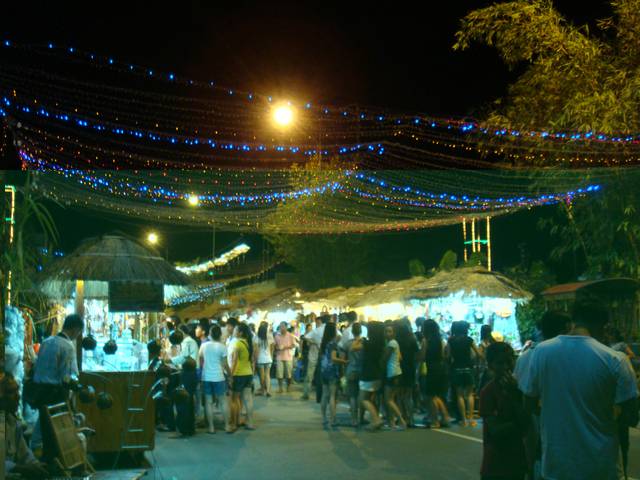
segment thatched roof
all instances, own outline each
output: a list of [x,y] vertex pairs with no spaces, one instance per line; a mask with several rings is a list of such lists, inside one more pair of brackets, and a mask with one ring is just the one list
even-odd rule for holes
[[[295,302],[295,289],[288,287],[277,287],[274,281],[266,281],[255,284],[232,289],[221,295],[214,295],[210,298],[201,302],[175,307],[168,309],[169,314],[177,314],[182,318],[192,318],[213,317],[226,312],[252,309],[273,310],[294,309],[299,307]],[[224,299],[224,303],[220,303],[220,299]]]
[[106,235],[85,240],[74,252],[51,264],[45,272],[46,280],[54,282],[62,282],[79,280],[108,282],[113,281],[124,281],[158,283],[166,285],[184,285],[189,283],[189,278],[156,253],[125,237],[113,235]]
[[402,302],[413,299],[424,299],[444,297],[461,291],[468,295],[475,291],[480,296],[519,299],[530,299],[532,295],[503,275],[495,272],[490,272],[481,267],[467,267],[454,270],[439,272],[431,278],[418,277],[397,281],[389,281],[382,283],[368,286],[347,288],[336,287],[302,295],[307,303],[323,304],[329,307],[349,307],[353,308],[397,302]]
[[442,271],[412,287],[410,298],[425,299],[443,297],[462,291],[466,294],[476,292],[478,296],[520,299],[530,299],[533,295],[502,274],[487,270],[481,267],[467,267],[452,270],[448,272]]

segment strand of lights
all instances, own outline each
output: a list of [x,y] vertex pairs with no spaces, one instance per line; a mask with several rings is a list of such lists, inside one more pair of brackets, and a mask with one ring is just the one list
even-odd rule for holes
[[[174,69],[170,72],[119,60],[112,56],[97,55],[71,46],[59,46],[52,42],[38,45],[19,44],[6,39],[1,43],[5,48],[29,50],[36,52],[48,54],[61,54],[74,61],[83,61],[87,64],[96,67],[112,69],[121,73],[134,74],[146,78],[171,84],[219,91],[230,97],[243,99],[248,102],[252,102],[255,98],[261,98],[270,103],[276,101],[272,95],[261,94],[223,86],[212,80],[205,81],[187,78],[176,74]],[[293,106],[308,110],[316,110],[326,115],[331,113],[343,117],[355,116],[364,118],[372,113],[365,111],[357,111],[347,108],[337,108],[325,105],[316,105],[310,101],[292,102]],[[378,112],[374,117],[379,121],[385,121],[384,114]]]
[[[595,184],[560,193],[544,194],[534,197],[527,196],[491,198],[458,194],[429,192],[410,186],[397,186],[371,175],[359,172],[345,171],[338,173],[347,179],[352,178],[363,184],[373,185],[376,190],[372,192],[364,190],[347,182],[343,183],[333,182],[314,187],[297,190],[254,195],[225,195],[217,193],[197,194],[198,202],[206,206],[223,206],[229,208],[255,208],[260,205],[284,202],[314,196],[322,197],[326,194],[355,195],[359,197],[395,205],[404,205],[419,209],[426,208],[457,211],[496,210],[536,206],[555,202],[600,191],[602,186]],[[181,192],[175,188],[139,183],[133,180],[111,179],[79,169],[67,169],[55,163],[49,163],[35,158],[23,151],[19,151],[21,158],[36,170],[54,172],[66,178],[75,178],[77,182],[85,188],[104,192],[126,198],[144,198],[155,203],[162,201],[170,205],[180,201],[187,203],[194,196],[193,192]],[[380,190],[389,190],[390,194],[385,193]],[[204,267],[197,266],[196,270]]]
[[222,291],[225,287],[225,283],[220,282],[201,287],[194,287],[185,293],[182,293],[167,302],[167,305],[174,307],[190,303],[202,302],[212,298],[216,294]]
[[[22,149],[18,155],[29,168],[39,171],[56,173],[66,178],[74,178],[78,184],[97,190],[120,196],[141,198],[151,202],[164,201],[170,205],[180,202],[187,203],[194,194],[190,192],[180,192],[168,186],[157,186],[129,181],[112,180],[83,169],[73,168],[66,168],[54,162],[49,162],[35,158]],[[197,194],[199,203],[210,206],[237,207],[254,206],[260,204],[280,203],[289,200],[329,193],[334,193],[343,187],[339,183],[334,182],[313,188],[308,188],[292,191],[271,192],[267,194],[248,195],[227,195],[215,193]]]
[[142,139],[146,141],[163,142],[175,145],[203,146],[213,149],[231,150],[246,152],[286,152],[308,156],[323,155],[341,155],[364,151],[376,152],[379,156],[384,153],[384,147],[380,144],[361,144],[342,146],[334,146],[330,149],[309,148],[309,146],[266,145],[247,142],[237,143],[226,141],[218,141],[211,138],[176,135],[168,135],[154,131],[131,129],[122,125],[115,124],[108,122],[94,122],[84,117],[58,111],[45,109],[41,106],[34,108],[24,105],[14,105],[6,95],[2,100],[6,108],[12,107],[24,114],[30,114],[49,119],[72,124],[76,127],[117,135],[124,135],[134,139]]
[[176,269],[188,275],[203,273],[226,265],[231,261],[238,257],[247,253],[250,249],[250,247],[244,243],[238,245],[216,258],[199,264],[187,266],[177,266]]

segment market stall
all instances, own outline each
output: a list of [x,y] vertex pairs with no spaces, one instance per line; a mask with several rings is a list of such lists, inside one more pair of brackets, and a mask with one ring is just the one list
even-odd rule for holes
[[88,452],[139,451],[154,449],[154,404],[149,395],[154,378],[147,371],[146,341],[153,336],[158,319],[158,313],[164,310],[165,288],[169,285],[183,285],[188,283],[188,278],[154,252],[129,239],[113,234],[85,241],[76,251],[51,265],[47,272],[47,278],[42,287],[47,294],[63,305],[65,313],[81,313],[85,319],[85,332],[79,342],[79,361],[82,371],[80,380],[82,384],[94,386],[95,390],[108,393],[114,401],[107,413],[91,404],[79,404],[79,409],[87,416],[87,423],[95,428],[98,433],[88,441]]
[[516,319],[516,306],[529,300],[532,296],[505,276],[495,272],[491,272],[481,267],[467,267],[446,271],[442,271],[431,277],[418,277],[397,281],[390,281],[374,285],[350,288],[336,288],[303,294],[304,301],[303,305],[305,313],[318,312],[325,307],[332,313],[338,313],[349,310],[356,311],[361,322],[393,320],[406,317],[413,321],[418,317],[429,317],[437,320],[444,332],[449,331],[452,321],[466,320],[470,325],[470,334],[478,341],[481,324],[489,324],[517,349],[521,344]]

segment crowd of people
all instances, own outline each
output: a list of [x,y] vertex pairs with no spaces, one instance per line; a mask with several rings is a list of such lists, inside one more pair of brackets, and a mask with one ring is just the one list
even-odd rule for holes
[[[325,429],[339,426],[338,398],[347,400],[350,426],[374,431],[406,429],[422,425],[435,430],[456,423],[462,428],[475,427],[482,417],[483,450],[482,479],[620,479],[626,474],[629,445],[629,428],[638,424],[638,379],[631,362],[638,360],[617,330],[606,328],[607,313],[598,305],[577,305],[572,317],[556,312],[546,312],[538,323],[541,338],[527,342],[519,353],[483,324],[477,346],[470,335],[468,322],[454,322],[446,333],[434,319],[424,319],[361,323],[354,312],[302,316],[295,322],[274,326],[264,321],[256,326],[233,319],[181,322],[176,318],[167,321],[163,336],[148,343],[149,369],[158,379],[153,392],[158,430],[176,432],[175,438],[194,435],[198,426],[215,435],[218,410],[226,433],[255,429],[253,410],[254,395],[268,397],[290,393],[293,382],[302,383],[302,400],[308,400],[315,393]],[[69,380],[78,374],[74,341],[84,327],[81,317],[69,315],[60,334],[47,338],[41,346],[31,383],[38,386],[35,396],[48,401],[28,400],[40,406],[67,398]],[[11,468],[29,474],[43,469],[16,431],[8,431]],[[4,410],[15,417],[18,394],[14,379],[5,374],[0,383]],[[50,426],[41,421],[39,433],[44,441],[41,459],[48,463],[53,456]],[[272,391],[272,375],[277,379],[277,391]]]

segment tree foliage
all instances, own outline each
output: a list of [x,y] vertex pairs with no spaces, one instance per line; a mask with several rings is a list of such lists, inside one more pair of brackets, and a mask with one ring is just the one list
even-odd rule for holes
[[[453,49],[468,49],[474,41],[494,47],[508,66],[522,68],[523,72],[509,88],[507,96],[496,101],[493,112],[484,120],[491,125],[527,129],[573,130],[585,132],[624,133],[640,131],[640,0],[620,0],[610,2],[613,13],[611,17],[598,20],[596,29],[571,24],[555,8],[551,0],[516,0],[472,11],[462,21]],[[635,170],[609,168],[606,173],[596,172],[597,177],[605,179],[601,194],[590,199],[559,205],[560,217],[543,221],[542,226],[548,228],[557,241],[551,255],[556,258],[577,254],[586,261],[586,274],[592,277],[622,275],[640,277],[639,261],[640,241],[640,191],[637,187],[640,176]],[[544,157],[544,167],[553,166],[555,158],[553,150]],[[589,181],[591,173],[585,173],[585,181]],[[555,155],[562,155],[562,150],[556,150]]]
[[[373,243],[364,235],[318,234],[300,235],[279,233],[276,228],[263,232],[274,248],[277,255],[297,271],[301,287],[307,290],[313,290],[339,285],[347,287],[361,284],[370,279],[370,267],[375,249]],[[294,222],[300,225],[317,223],[332,208],[330,195],[315,196],[311,195],[287,201],[278,205],[270,225],[278,225],[288,222]],[[291,171],[291,183],[295,190],[307,189],[311,190],[344,181],[344,163],[338,165],[335,159],[327,160],[317,157],[301,166],[294,166]]]
[[[2,254],[0,258],[0,280],[3,286],[7,284],[9,272],[11,272],[11,286],[12,304],[18,306],[26,306],[37,309],[43,305],[45,301],[38,292],[37,283],[37,265],[42,262],[42,252],[38,251],[38,247],[50,246],[57,241],[58,233],[53,219],[45,204],[44,199],[35,188],[33,174],[27,174],[22,185],[17,186],[15,213],[14,238],[12,243],[8,244],[7,222],[3,222],[2,239],[3,244]],[[6,301],[6,291],[3,287],[2,306]]]
[[451,250],[447,250],[444,254],[439,263],[438,269],[441,271],[450,271],[456,268],[458,263],[457,254]]
[[417,259],[411,259],[408,263],[409,272],[412,277],[421,276],[426,276],[426,268],[424,264],[421,260]]
[[611,18],[601,19],[595,32],[584,26],[574,26],[556,10],[551,0],[516,0],[473,11],[464,18],[457,34],[454,49],[466,49],[474,42],[484,43],[495,48],[509,67],[527,65],[524,73],[510,86],[507,98],[498,100],[495,111],[488,120],[493,123],[520,127],[568,129],[609,133],[639,131],[640,117],[640,0],[623,0],[611,2],[614,14]]

